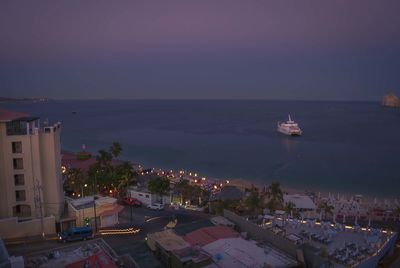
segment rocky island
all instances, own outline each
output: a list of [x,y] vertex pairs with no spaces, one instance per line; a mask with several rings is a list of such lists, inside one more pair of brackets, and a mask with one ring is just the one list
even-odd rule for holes
[[396,107],[400,108],[400,99],[395,93],[391,92],[383,97],[382,105],[386,107]]

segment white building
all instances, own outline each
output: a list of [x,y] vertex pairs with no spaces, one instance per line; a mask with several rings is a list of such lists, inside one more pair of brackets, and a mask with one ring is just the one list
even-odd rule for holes
[[[115,225],[119,223],[119,212],[123,211],[123,206],[117,204],[117,199],[109,197],[99,197],[96,201],[96,209],[97,227],[107,227]],[[76,226],[84,226],[85,223],[84,220],[86,218],[90,219],[90,223],[94,228],[94,220],[95,216],[94,205],[94,199],[92,195],[87,197],[73,200],[74,199],[68,200],[68,205],[69,215],[76,218]]]
[[135,198],[142,202],[145,206],[156,203],[160,203],[169,205],[172,201],[172,196],[168,195],[160,197],[159,195],[153,194],[148,191],[147,188],[141,188],[137,186],[131,186],[127,191],[127,196],[133,198]]
[[285,206],[290,203],[291,203],[295,206],[294,209],[295,210],[299,212],[302,212],[305,217],[308,218],[314,218],[316,215],[316,211],[317,207],[310,197],[306,195],[292,194],[290,195],[284,195],[283,198],[284,204]]
[[247,240],[240,238],[225,238],[223,239],[219,239],[202,247],[204,251],[210,254],[217,266],[222,268],[243,267],[252,267],[256,268],[271,267],[297,267],[298,263],[297,261],[269,247],[262,248],[258,246],[255,241]]
[[[28,114],[0,109],[0,188],[2,192],[0,196],[0,236],[4,238],[12,237],[38,235],[42,233],[55,233],[55,221],[59,221],[63,211],[64,197],[62,186],[61,163],[61,148],[60,141],[61,123],[51,124],[45,123],[41,124],[39,117],[33,117]],[[21,228],[27,221],[31,221],[30,228]],[[44,219],[38,221],[35,219]]]

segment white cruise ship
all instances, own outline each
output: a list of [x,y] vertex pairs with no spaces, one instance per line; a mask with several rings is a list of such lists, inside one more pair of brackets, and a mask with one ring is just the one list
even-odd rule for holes
[[302,134],[302,130],[299,127],[297,123],[292,120],[290,115],[288,115],[288,121],[284,122],[278,122],[277,126],[277,130],[282,133],[286,135],[297,136],[298,136]]

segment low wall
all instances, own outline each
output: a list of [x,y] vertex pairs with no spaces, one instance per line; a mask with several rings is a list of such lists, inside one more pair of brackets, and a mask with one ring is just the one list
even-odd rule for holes
[[235,223],[240,229],[240,230],[248,233],[248,235],[254,239],[266,241],[278,249],[286,253],[292,257],[297,260],[298,258],[298,253],[300,249],[293,243],[287,239],[279,235],[277,235],[270,231],[271,230],[264,229],[249,221],[243,218],[228,210],[224,209],[224,217],[225,217]]
[[[28,220],[28,221],[18,222],[17,218],[7,218],[5,219],[0,219],[0,238],[5,239],[25,237],[33,236],[42,235],[41,219]],[[44,234],[56,234],[55,217],[50,215],[49,217],[44,217],[43,220]]]

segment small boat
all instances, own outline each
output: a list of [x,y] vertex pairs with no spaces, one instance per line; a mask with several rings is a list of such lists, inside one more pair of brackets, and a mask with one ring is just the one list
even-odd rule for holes
[[292,120],[290,114],[288,116],[288,121],[284,122],[278,122],[277,127],[278,132],[280,132],[286,135],[295,136],[299,136],[302,134],[302,130],[301,130],[296,122]]

